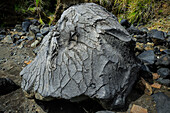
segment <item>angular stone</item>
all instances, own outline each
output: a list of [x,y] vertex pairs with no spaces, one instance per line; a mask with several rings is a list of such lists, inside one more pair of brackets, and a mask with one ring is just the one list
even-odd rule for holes
[[2,41],[1,39],[1,42],[6,43],[13,43],[13,41],[11,37],[11,35],[7,35]]
[[130,24],[128,20],[126,19],[122,19],[120,23],[120,24],[126,28],[130,27]]
[[50,29],[49,27],[45,27],[40,30],[40,31],[42,35],[47,35]]
[[143,32],[141,31],[136,27],[132,25],[126,30],[131,34],[138,35],[143,35]]
[[35,34],[40,32],[39,27],[34,25],[30,25],[29,29],[31,33],[32,32]]
[[95,113],[114,113],[116,112],[110,111],[98,111]]
[[22,89],[29,93],[34,93],[36,98],[41,99],[48,100],[49,97],[67,99],[71,101],[81,101],[87,98],[92,98],[98,101],[104,108],[109,109],[117,108],[121,107],[125,104],[125,100],[127,96],[131,90],[134,83],[136,79],[138,70],[138,66],[133,52],[131,37],[127,31],[120,25],[115,16],[108,12],[103,8],[93,3],[88,3],[70,7],[63,13],[57,24],[52,31],[50,31],[43,39],[40,48],[36,57],[33,61],[22,70],[20,74],[22,77]]
[[152,38],[163,40],[165,40],[164,33],[165,32],[160,31],[156,31],[155,33],[154,31]]
[[20,87],[16,85],[11,79],[7,78],[0,78],[0,95],[3,95],[11,92],[19,88]]
[[29,20],[27,21],[22,22],[22,29],[24,32],[28,31],[28,29],[31,24],[31,22]]
[[156,65],[158,65],[169,66],[170,64],[170,55],[165,54],[165,55],[162,56],[157,60]]
[[[170,71],[168,68],[161,68],[157,70],[157,72],[160,76],[161,78],[170,78]],[[169,77],[168,77],[168,76],[169,76]]]
[[142,52],[139,56],[138,54],[138,58],[145,63],[153,64],[155,60],[154,50],[153,52],[153,50],[150,50]]
[[157,113],[170,113],[170,97],[169,97],[163,93],[161,92],[159,92],[151,96],[153,97],[155,102],[156,102],[156,105]]
[[144,27],[139,30],[145,33],[148,33],[150,31],[145,27]]
[[168,86],[170,86],[170,80],[168,79],[158,78],[157,81],[161,84]]
[[39,40],[35,40],[31,45],[31,47],[36,47],[39,43],[40,41]]

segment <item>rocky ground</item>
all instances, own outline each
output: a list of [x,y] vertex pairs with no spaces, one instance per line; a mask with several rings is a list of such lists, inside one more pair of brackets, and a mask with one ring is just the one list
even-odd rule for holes
[[[44,113],[48,112],[53,113],[53,112],[62,113],[78,113],[82,112],[89,113],[93,113],[104,109],[94,101],[90,100],[80,103],[72,103],[67,101],[61,100],[56,100],[49,102],[45,102],[33,99],[25,94],[20,87],[21,78],[19,75],[20,71],[34,59],[38,50],[39,44],[43,38],[49,31],[54,26],[42,25],[35,19],[33,20],[26,20],[20,24],[16,24],[15,28],[5,29],[0,29],[0,113],[35,113]],[[134,86],[132,91],[127,99],[127,104],[124,109],[117,109],[113,111],[117,113],[121,113],[130,112],[135,113],[139,110],[141,110],[141,113],[166,113],[170,112],[170,107],[168,106],[170,103],[170,45],[170,32],[159,31],[155,29],[149,30],[143,27],[139,29],[129,24],[127,20],[122,20],[121,23],[129,32],[133,36],[134,46],[135,46],[134,51],[136,56],[142,63],[142,67],[137,81]],[[102,113],[101,111],[97,113]]]

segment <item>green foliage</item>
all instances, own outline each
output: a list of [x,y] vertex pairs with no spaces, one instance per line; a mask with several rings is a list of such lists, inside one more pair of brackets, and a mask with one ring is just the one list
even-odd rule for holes
[[154,7],[154,1],[156,0],[115,0],[114,3],[112,10],[114,14],[117,14],[119,18],[121,15],[121,17],[129,19],[129,20],[131,23],[138,22],[138,23],[141,22],[147,22],[148,19],[151,18]]

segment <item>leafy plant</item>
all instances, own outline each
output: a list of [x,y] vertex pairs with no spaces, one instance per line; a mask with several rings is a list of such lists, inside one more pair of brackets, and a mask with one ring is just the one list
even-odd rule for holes
[[125,18],[129,19],[129,20],[131,23],[138,22],[138,23],[144,21],[142,22],[146,22],[152,15],[152,14],[154,7],[154,1],[156,0],[114,0],[113,9],[112,7],[112,12],[116,15],[121,18]]

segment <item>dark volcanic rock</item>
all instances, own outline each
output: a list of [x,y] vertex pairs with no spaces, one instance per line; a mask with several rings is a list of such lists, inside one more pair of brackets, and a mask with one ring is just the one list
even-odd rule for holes
[[169,66],[170,64],[170,55],[164,54],[166,55],[164,55],[160,58],[157,60],[156,65],[158,65]]
[[3,95],[11,92],[19,88],[20,87],[16,85],[11,79],[7,78],[0,78],[0,95]]
[[149,50],[147,51],[142,52],[139,56],[138,54],[138,58],[145,63],[154,64],[155,58],[154,51],[153,50]]
[[127,19],[122,19],[120,23],[120,24],[126,28],[130,27],[130,24]]
[[169,97],[163,93],[161,92],[155,94],[151,97],[153,97],[155,102],[156,102],[157,113],[170,113],[170,97]]
[[148,33],[150,31],[145,27],[144,27],[139,30],[145,33]]
[[116,113],[112,111],[97,111],[99,112],[95,112],[98,113]]
[[[157,73],[161,76],[161,78],[167,78],[168,76],[170,76],[170,70],[168,68],[161,68],[157,70]],[[170,78],[170,77],[169,78]]]
[[40,25],[40,22],[38,20],[34,19],[30,21],[32,22],[32,24],[36,26]]
[[163,40],[165,40],[164,33],[165,32],[160,31],[157,31],[153,32],[152,38]]
[[131,34],[138,35],[143,35],[143,32],[141,31],[136,27],[132,25],[126,30]]
[[125,99],[131,90],[137,76],[138,68],[136,60],[133,52],[131,37],[127,31],[120,25],[115,16],[108,12],[103,8],[95,4],[91,3],[84,4],[71,7],[64,12],[59,20],[57,25],[53,31],[51,31],[44,37],[39,50],[36,58],[28,65],[22,70],[20,74],[22,77],[22,89],[29,93],[33,92],[36,98],[42,100],[48,100],[48,97],[67,99],[74,102],[77,101],[81,101],[87,98],[87,97],[95,99],[106,109],[110,109],[122,107],[125,103]]
[[157,79],[158,82],[164,85],[169,86],[170,86],[170,80],[168,79],[158,78],[160,79]]
[[40,32],[39,28],[37,27],[39,26],[31,25],[30,24],[29,30],[31,31],[35,34]]
[[162,51],[166,54],[170,55],[170,50],[169,49],[167,50]]
[[28,29],[31,24],[32,23],[28,20],[23,22],[22,23],[22,28],[24,32],[28,31]]

